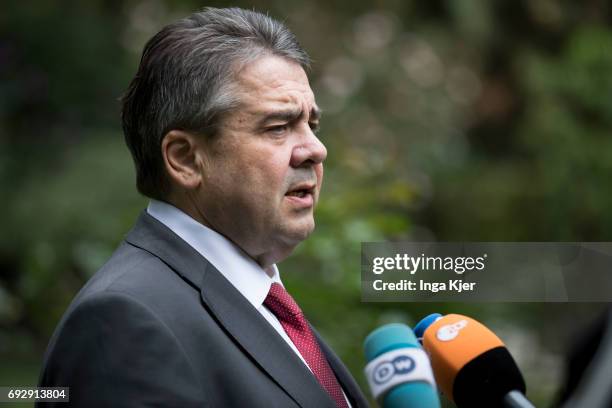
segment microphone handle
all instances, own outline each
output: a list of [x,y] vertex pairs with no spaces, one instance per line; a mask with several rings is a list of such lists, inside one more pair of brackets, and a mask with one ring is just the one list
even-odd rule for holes
[[536,408],[520,391],[514,390],[508,393],[504,398],[504,408]]

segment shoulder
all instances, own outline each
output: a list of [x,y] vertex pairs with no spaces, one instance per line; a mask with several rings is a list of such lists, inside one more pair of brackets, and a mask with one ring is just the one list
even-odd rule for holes
[[[76,296],[68,310],[67,313],[89,301],[96,303],[106,299],[112,299],[117,302],[117,296],[124,296],[154,311],[160,310],[160,306],[166,306],[171,308],[178,302],[184,301],[199,302],[199,290],[183,279],[169,266],[156,256],[142,249],[123,242],[108,261],[97,271]],[[164,299],[169,299],[169,304],[165,303]]]
[[46,354],[40,381],[41,386],[70,386],[70,399],[77,406],[100,406],[109,404],[115,406],[139,406],[140,402],[153,399],[165,406],[194,406],[203,404],[202,388],[191,362],[178,338],[152,308],[128,293],[107,289],[87,295],[67,312],[51,340]]

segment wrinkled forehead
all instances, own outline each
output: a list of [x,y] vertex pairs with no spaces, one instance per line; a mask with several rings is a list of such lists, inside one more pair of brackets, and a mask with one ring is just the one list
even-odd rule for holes
[[279,57],[267,56],[258,59],[248,64],[237,74],[235,84],[236,95],[241,103],[241,110],[247,114],[257,114],[276,109],[299,109],[307,112],[318,111],[313,92],[311,88],[305,71],[298,63]]

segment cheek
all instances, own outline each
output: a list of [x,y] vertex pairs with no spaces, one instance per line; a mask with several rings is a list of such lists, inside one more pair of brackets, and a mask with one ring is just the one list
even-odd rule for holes
[[277,150],[273,151],[268,151],[260,156],[264,162],[260,162],[260,175],[264,184],[269,192],[276,193],[283,197],[288,187],[287,183],[291,178],[291,168],[289,164],[290,157],[290,152],[284,150],[282,151]]
[[226,161],[231,154],[231,170],[225,176],[244,194],[248,195],[250,199],[259,202],[268,202],[282,196],[286,193],[290,152],[286,149],[278,146],[260,145],[254,144],[239,146],[240,152],[229,152]]
[[270,189],[279,196],[284,196],[286,192],[289,187],[287,181],[289,177],[289,167],[279,163],[270,169],[269,178],[265,181],[270,185]]
[[261,162],[249,169],[250,174],[245,177],[246,179],[245,187],[250,190],[256,191],[258,195],[264,197],[266,200],[272,197],[282,197],[286,191],[287,167],[280,163],[271,161]]
[[319,187],[320,189],[323,179],[323,174],[324,172],[322,163],[321,163],[314,165],[314,169],[316,176],[317,180],[317,184]]

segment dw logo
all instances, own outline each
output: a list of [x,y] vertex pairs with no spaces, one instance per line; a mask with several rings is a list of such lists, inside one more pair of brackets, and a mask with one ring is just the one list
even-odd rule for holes
[[410,373],[415,367],[415,361],[411,357],[405,356],[399,356],[390,361],[384,361],[377,365],[372,374],[374,382],[379,385],[386,383],[395,375],[401,375]]

